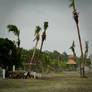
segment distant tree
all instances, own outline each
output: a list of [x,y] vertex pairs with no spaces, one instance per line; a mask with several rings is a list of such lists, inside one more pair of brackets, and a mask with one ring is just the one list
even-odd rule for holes
[[0,38],[0,66],[4,67],[5,69],[8,65],[10,71],[11,67],[12,69],[12,65],[16,65],[16,67],[19,67],[21,64],[20,60],[19,62],[18,54],[16,48],[16,46],[13,41],[10,40],[6,38],[4,39],[5,38]]
[[74,0],[70,0],[71,2],[69,6],[69,7],[73,7],[73,17],[75,21],[77,29],[79,41],[81,54],[82,64],[83,67],[82,67],[80,75],[81,74],[80,76],[85,77],[85,73],[84,68],[85,67],[84,60],[83,52],[81,39],[79,27],[78,23],[79,25],[79,20],[78,19],[79,15],[76,10],[75,5],[75,4]]
[[65,52],[63,52],[61,58],[62,56],[61,60],[65,62],[67,62],[68,58],[68,54]]
[[66,66],[66,62],[62,61],[59,61],[59,66],[63,71],[65,69],[67,65]]
[[50,57],[44,53],[43,53],[40,58],[41,58],[40,61],[40,65],[41,67],[43,72],[46,72],[48,68],[49,65],[50,67]]
[[7,28],[8,28],[8,32],[13,32],[15,36],[16,35],[18,38],[17,45],[19,49],[20,46],[20,40],[19,35],[20,37],[20,30],[16,27],[18,26],[12,25],[8,25]]
[[90,58],[87,58],[86,61],[86,65],[90,67],[91,66],[91,62],[92,62]]

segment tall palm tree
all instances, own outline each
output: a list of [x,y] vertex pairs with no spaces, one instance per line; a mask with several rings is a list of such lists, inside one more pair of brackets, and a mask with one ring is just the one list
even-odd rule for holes
[[7,28],[8,28],[8,32],[13,32],[15,36],[16,35],[18,38],[17,45],[19,49],[20,46],[20,40],[19,35],[20,37],[20,30],[16,27],[18,26],[12,25],[8,25]]
[[85,41],[85,49],[84,60],[85,65],[86,63],[86,61],[88,53],[88,41]]
[[31,64],[32,63],[35,55],[37,44],[38,46],[38,42],[40,38],[40,34],[39,33],[41,29],[39,26],[36,26],[35,35],[35,39],[32,41],[36,41],[36,42],[33,53],[31,60]]
[[79,18],[79,15],[76,10],[75,5],[75,4],[74,0],[70,0],[71,2],[69,6],[72,7],[73,7],[73,17],[75,21],[77,29],[79,41],[81,54],[82,64],[82,77],[85,77],[85,73],[84,68],[85,67],[84,60],[83,52],[81,39],[79,27],[78,22],[79,24],[78,16]]
[[75,48],[75,44],[73,40],[72,47],[71,45],[69,49],[71,49],[73,53],[73,56],[76,57]]
[[44,22],[44,30],[42,34],[42,39],[41,43],[40,50],[37,60],[37,64],[38,63],[40,56],[40,55],[42,51],[43,44],[46,39],[46,31],[48,27],[48,22],[46,22],[48,21]]

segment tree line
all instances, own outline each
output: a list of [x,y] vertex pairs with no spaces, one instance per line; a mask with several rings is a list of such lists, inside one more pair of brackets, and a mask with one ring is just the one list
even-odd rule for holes
[[[26,65],[29,64],[31,60],[34,50],[35,49],[26,50],[28,49],[20,48],[20,52],[18,52],[18,49],[14,41],[12,41],[7,38],[0,38],[0,66],[4,67],[6,70],[8,67],[8,70],[12,70],[12,66],[15,65],[18,70],[21,66],[21,68],[27,70],[28,66]],[[33,66],[32,64],[31,67],[33,70],[37,69],[41,71],[41,70],[46,71],[51,71],[49,70],[56,71],[61,71],[67,68],[66,65],[67,60],[68,62],[68,57],[69,55],[65,52],[61,53],[55,50],[53,52],[46,50],[47,51],[42,51],[41,56],[40,54],[39,65],[37,65],[37,63],[38,55],[40,51],[41,50],[37,49],[36,50],[33,63],[32,62]],[[76,57],[76,61],[79,65],[81,61],[81,57]],[[88,57],[87,60],[86,64],[89,66],[90,64],[90,60]]]

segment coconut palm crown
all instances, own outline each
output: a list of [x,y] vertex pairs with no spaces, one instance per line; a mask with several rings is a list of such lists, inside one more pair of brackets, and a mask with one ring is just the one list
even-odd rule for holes
[[75,6],[75,1],[74,0],[70,0],[71,2],[69,6],[69,7],[73,7],[73,16],[76,23],[78,24],[79,21],[78,20],[79,15],[78,17],[79,13],[76,11]]
[[43,43],[45,39],[46,41],[46,31],[48,27],[48,22],[44,22],[44,30],[42,34],[42,41]]
[[19,48],[20,44],[20,38],[19,40],[20,31],[15,25],[11,25],[11,24],[7,26],[8,30],[8,32],[13,32],[15,36],[16,35],[18,38],[17,44]]
[[42,50],[42,48],[44,40],[46,40],[46,31],[48,27],[48,22],[44,22],[44,30],[42,34],[42,40],[41,49],[39,50]]
[[75,44],[73,40],[72,46],[68,49],[71,49],[73,53],[73,54],[76,58],[75,48]]
[[8,32],[12,32],[17,36],[18,36],[20,35],[20,31],[18,29],[15,25],[8,25],[7,28],[8,28]]
[[41,29],[39,26],[36,26],[35,34],[34,35],[36,36],[34,40],[32,41],[39,40],[40,36],[39,37],[39,33]]
[[71,2],[69,6],[69,7],[73,7],[75,4],[74,0],[70,0]]
[[48,27],[48,22],[44,22],[44,29],[45,33]]
[[39,33],[41,29],[39,26],[36,26],[35,35]]

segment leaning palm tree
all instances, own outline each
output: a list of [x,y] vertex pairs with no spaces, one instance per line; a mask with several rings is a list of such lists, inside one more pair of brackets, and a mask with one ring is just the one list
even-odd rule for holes
[[42,39],[41,43],[40,50],[37,60],[38,63],[40,56],[40,55],[42,51],[43,44],[46,39],[46,31],[48,27],[48,22],[46,22],[48,21],[44,22],[44,30],[42,34]]
[[31,60],[31,64],[32,63],[35,55],[37,44],[38,46],[38,42],[40,38],[40,37],[39,33],[41,29],[39,26],[36,26],[35,35],[35,39],[32,41],[36,41],[36,42],[33,53]]
[[73,53],[73,56],[76,57],[75,48],[75,44],[73,40],[72,47],[71,45],[69,49],[71,49]]
[[20,34],[20,30],[14,25],[8,25],[7,28],[8,28],[8,32],[13,32],[15,36],[16,35],[18,38],[17,44],[18,48],[20,47],[20,40],[19,36]]
[[69,7],[73,7],[73,17],[75,21],[77,29],[79,41],[81,54],[82,64],[82,77],[85,77],[85,73],[84,68],[85,67],[84,60],[83,52],[81,39],[79,27],[78,22],[79,24],[78,16],[79,18],[79,15],[76,10],[75,5],[75,4],[74,0],[69,0],[71,1],[71,5],[70,3]]
[[85,65],[86,63],[86,61],[88,53],[88,41],[85,41],[85,49],[84,60]]

